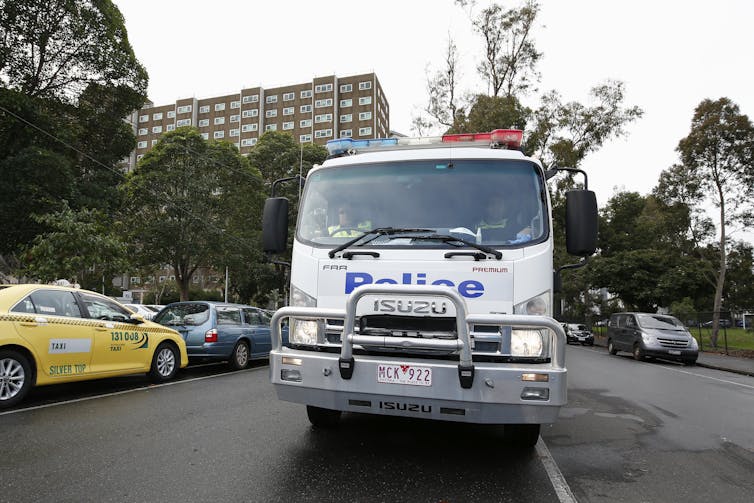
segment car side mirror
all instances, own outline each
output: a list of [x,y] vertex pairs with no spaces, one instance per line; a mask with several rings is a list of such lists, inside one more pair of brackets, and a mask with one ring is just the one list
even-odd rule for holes
[[135,314],[131,314],[129,321],[132,323],[137,324],[141,324],[145,322],[145,321],[144,317],[140,314],[133,313]]

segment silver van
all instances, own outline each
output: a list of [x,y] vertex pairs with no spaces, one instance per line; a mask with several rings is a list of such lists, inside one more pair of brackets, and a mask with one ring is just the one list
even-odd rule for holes
[[647,358],[659,358],[680,361],[687,365],[694,365],[698,357],[698,346],[697,342],[683,324],[677,319],[668,315],[645,313],[615,313],[610,318],[607,331],[608,341],[608,350],[612,356],[619,351],[631,352],[636,360],[642,361]]

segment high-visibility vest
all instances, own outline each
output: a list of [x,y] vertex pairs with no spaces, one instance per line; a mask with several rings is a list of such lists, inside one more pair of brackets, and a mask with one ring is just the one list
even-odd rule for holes
[[[363,221],[365,222],[360,222],[355,226],[343,226],[346,227],[344,230],[338,231],[341,227],[340,225],[336,225],[328,227],[328,232],[331,237],[356,237],[362,235],[367,231],[371,230],[372,226],[371,221]],[[360,230],[352,228],[355,227]]]
[[504,218],[498,222],[494,223],[488,223],[483,220],[484,221],[481,221],[478,227],[483,229],[488,228],[505,228],[507,225],[507,219]]

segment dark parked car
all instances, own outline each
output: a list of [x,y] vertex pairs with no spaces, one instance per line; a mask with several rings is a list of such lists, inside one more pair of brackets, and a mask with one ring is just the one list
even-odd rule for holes
[[611,355],[615,355],[619,351],[626,351],[631,352],[636,360],[642,360],[653,357],[680,361],[688,365],[692,365],[696,362],[698,355],[698,344],[683,324],[673,316],[645,313],[616,313],[611,316],[608,326],[608,349]]
[[227,361],[235,369],[245,368],[251,359],[262,359],[267,357],[271,349],[270,328],[270,315],[263,310],[252,306],[235,304],[200,301],[188,301],[169,304],[156,316],[153,321],[177,330],[185,340],[190,362],[209,361]]
[[573,343],[585,345],[594,345],[594,337],[590,330],[585,325],[581,324],[565,323],[563,327],[565,331],[567,339],[567,343]]

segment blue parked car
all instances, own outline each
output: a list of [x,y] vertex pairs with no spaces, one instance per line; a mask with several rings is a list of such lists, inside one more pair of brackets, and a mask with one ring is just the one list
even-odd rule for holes
[[185,340],[190,362],[211,361],[227,361],[233,369],[244,369],[251,359],[262,359],[267,358],[271,349],[270,326],[270,316],[266,311],[252,306],[236,304],[201,301],[186,301],[169,304],[156,315],[153,321],[177,330]]

